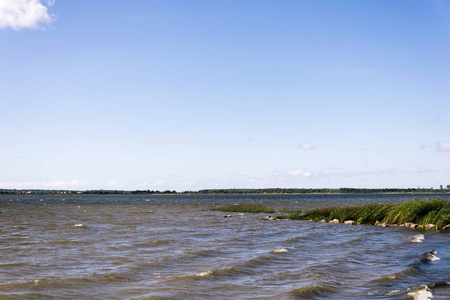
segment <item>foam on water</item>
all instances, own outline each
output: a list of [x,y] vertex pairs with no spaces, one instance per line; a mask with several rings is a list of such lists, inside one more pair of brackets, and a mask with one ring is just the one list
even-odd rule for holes
[[426,285],[421,285],[418,289],[412,292],[408,293],[409,296],[413,297],[414,300],[428,300],[434,297],[430,290]]
[[422,234],[419,234],[415,235],[409,238],[410,242],[421,243],[425,238],[426,237]]
[[276,253],[283,253],[288,252],[288,250],[284,248],[282,248],[274,250],[271,252]]
[[212,274],[212,271],[206,271],[202,272],[195,274],[195,276],[201,277],[206,276]]

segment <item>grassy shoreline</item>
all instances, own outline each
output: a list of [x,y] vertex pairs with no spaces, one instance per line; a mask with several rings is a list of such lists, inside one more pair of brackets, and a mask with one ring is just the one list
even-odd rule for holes
[[442,228],[450,223],[450,201],[439,198],[434,198],[426,199],[416,198],[405,202],[392,204],[370,203],[358,206],[347,206],[318,208],[307,212],[303,212],[299,210],[290,215],[288,219],[295,220],[307,220],[320,221],[324,220],[328,222],[337,219],[341,223],[350,220],[354,221],[359,224],[375,224],[376,222],[388,224],[403,225],[407,223],[411,223],[425,227],[429,224],[434,224],[436,229]]
[[[287,216],[283,214],[276,219],[305,220],[311,220],[313,221],[343,223],[347,221],[354,221],[350,224],[368,224],[375,225],[379,224],[398,225],[414,228],[418,228],[449,229],[450,219],[450,200],[435,198],[424,199],[420,198],[415,198],[408,201],[399,203],[371,203],[355,206],[346,206],[326,207],[318,208],[305,212],[300,209],[292,212]],[[274,213],[277,211],[273,208],[264,206],[261,204],[236,204],[223,207],[215,207],[210,209],[216,211],[248,213]],[[430,224],[435,225],[430,228]]]

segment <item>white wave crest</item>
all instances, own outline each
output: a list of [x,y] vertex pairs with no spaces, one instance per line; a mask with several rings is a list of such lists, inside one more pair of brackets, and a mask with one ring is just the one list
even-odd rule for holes
[[409,296],[413,297],[414,300],[428,300],[432,298],[433,296],[433,295],[430,290],[426,285],[421,285],[420,289],[417,290],[413,292],[408,293]]
[[284,248],[280,248],[280,249],[273,250],[272,252],[277,253],[283,253],[288,252],[288,250]]
[[197,276],[201,277],[206,276],[212,274],[212,271],[203,271],[205,272],[201,272],[194,275]]
[[409,240],[410,242],[421,243],[425,238],[426,237],[422,234],[418,234],[416,235],[415,235],[409,238]]
[[78,224],[72,225],[75,227],[83,227],[84,225],[80,223]]

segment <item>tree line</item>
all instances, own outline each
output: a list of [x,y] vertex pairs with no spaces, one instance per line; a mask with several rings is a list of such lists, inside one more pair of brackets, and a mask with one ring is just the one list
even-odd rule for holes
[[274,188],[252,189],[206,189],[195,191],[188,191],[178,192],[174,190],[166,190],[162,191],[154,190],[137,190],[133,191],[117,190],[88,190],[84,191],[68,190],[41,190],[37,189],[27,190],[5,189],[0,189],[0,194],[92,194],[103,195],[126,194],[143,194],[154,195],[177,194],[199,194],[203,195],[218,194],[349,194],[392,193],[450,193],[450,185],[447,185],[445,190],[441,185],[440,189],[426,188],[381,188],[376,189],[370,188]]

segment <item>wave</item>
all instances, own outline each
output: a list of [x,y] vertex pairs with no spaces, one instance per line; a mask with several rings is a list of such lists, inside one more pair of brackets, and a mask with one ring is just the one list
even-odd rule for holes
[[[237,276],[254,274],[255,270],[265,266],[269,267],[270,264],[277,261],[280,253],[285,253],[289,251],[284,248],[280,248],[258,256],[240,263],[238,261],[234,266],[230,266],[223,268],[215,269],[204,271],[199,272],[199,273],[183,275],[174,277],[173,280],[188,279],[197,279],[206,277],[208,278],[212,276],[215,277],[233,277]],[[216,251],[206,250],[201,251],[197,251],[195,252],[197,256],[216,256]]]
[[288,250],[284,248],[279,248],[281,249],[277,249],[270,252],[274,253],[283,253],[288,252]]
[[294,297],[300,299],[313,299],[316,297],[323,297],[332,298],[331,295],[336,292],[335,291],[329,287],[324,285],[315,285],[311,286],[308,286],[291,291],[290,294]]
[[53,240],[55,241],[51,241],[47,242],[47,244],[52,245],[57,245],[62,244],[60,245],[69,244],[88,244],[88,242],[87,241],[73,240]]
[[74,224],[73,227],[83,228],[87,228],[87,226],[83,224],[79,223],[78,224]]
[[232,274],[240,273],[239,271],[232,267],[227,267],[222,269],[208,270],[193,274],[182,275],[174,277],[172,280],[177,281],[175,280],[196,279],[212,276],[217,277],[227,276],[228,277],[234,275]]
[[426,237],[422,234],[418,234],[416,235],[415,235],[409,238],[409,240],[410,242],[421,243],[425,238]]
[[134,242],[133,247],[154,247],[158,245],[165,244],[167,244],[171,242],[168,240],[162,240],[156,239],[156,240],[141,242],[135,243]]
[[425,285],[420,285],[415,287],[414,286],[413,291],[412,291],[407,294],[408,296],[413,297],[414,300],[427,300],[432,298],[433,296],[430,289]]

